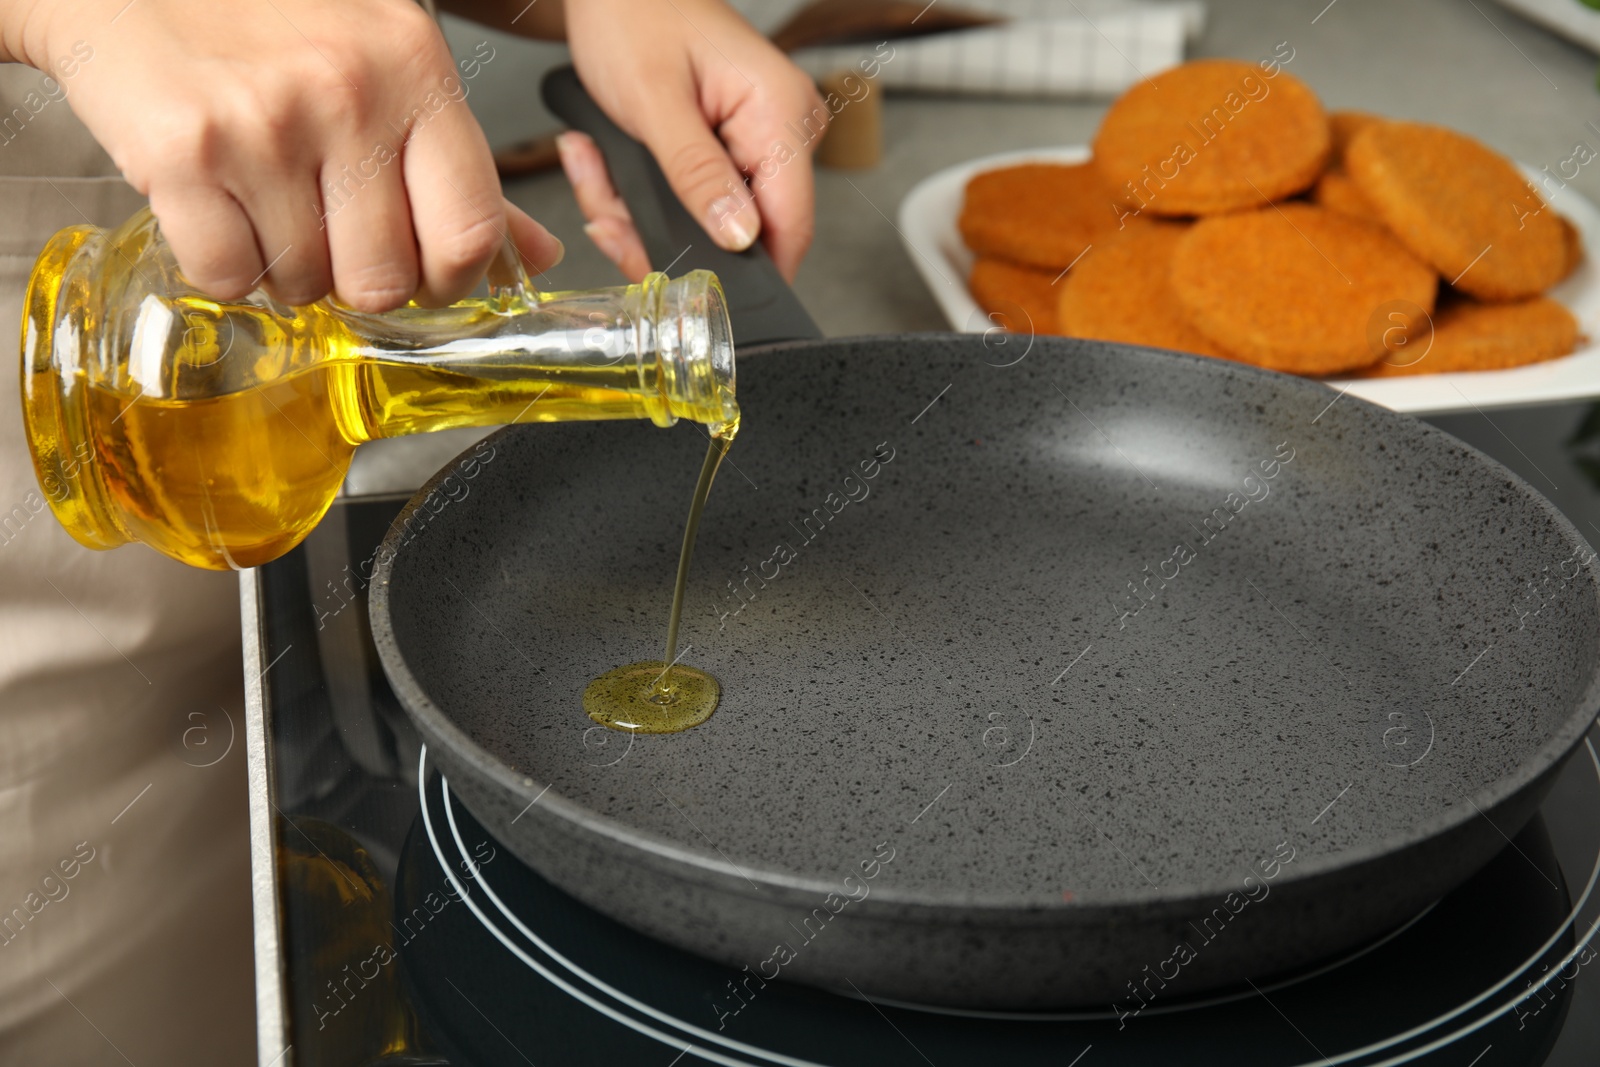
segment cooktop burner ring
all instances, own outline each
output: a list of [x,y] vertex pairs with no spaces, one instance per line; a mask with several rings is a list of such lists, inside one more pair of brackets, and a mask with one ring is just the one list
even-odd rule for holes
[[[1172,1014],[1209,1008],[1288,988],[1333,972],[1378,949],[1402,935],[1432,912],[1439,902],[1435,900],[1404,923],[1346,955],[1303,972],[1291,974],[1273,983],[1254,989],[1181,1000],[1165,1005],[1154,1005],[1142,1009],[1140,1014],[1157,1015]],[[1111,1011],[1050,1012],[1016,1012],[948,1007],[879,997],[870,1002],[907,1010],[954,1017],[1013,1022],[1061,1022],[1114,1021],[1118,1015]],[[857,999],[852,992],[834,991],[838,995]],[[1600,858],[1597,858],[1597,872],[1600,872]]]
[[[595,992],[585,990],[534,957],[491,918],[460,882],[436,832],[426,793],[426,746],[419,757],[418,776],[423,828],[435,858],[479,924],[535,974],[593,1010],[665,1046],[728,1067],[826,1067],[830,1066],[763,1048],[710,1031],[661,1010],[617,988],[577,964],[536,934],[494,891],[467,850],[458,827],[448,781],[440,775],[440,798],[458,858],[506,921],[546,959]],[[1457,1006],[1407,1030],[1354,1049],[1312,1059],[1294,1067],[1352,1063],[1426,1036],[1495,996],[1532,970],[1575,925],[1600,879],[1600,852],[1598,848],[1587,882],[1565,918],[1535,952],[1508,975]],[[1434,904],[1401,927],[1353,953],[1306,974],[1293,976],[1262,989],[1166,1006],[1162,1013],[1194,1011],[1280,990],[1339,969],[1397,937],[1427,916]],[[989,1021],[1025,1023],[1100,1021],[1116,1018],[1113,1013],[1012,1013],[968,1011],[863,998],[869,1005]],[[1498,1020],[1528,998],[1528,991],[1515,991],[1511,998],[1453,1031],[1386,1059],[1368,1062],[1363,1067],[1384,1067],[1413,1062]],[[1600,929],[1598,916],[1560,959],[1544,970],[1545,978],[1529,985],[1536,992],[1588,947]],[[1600,758],[1591,739],[1584,740],[1596,780],[1600,784]],[[659,1025],[681,1031],[684,1036],[671,1034],[620,1009],[623,1005]],[[707,1045],[758,1058],[760,1062],[736,1058]]]
[[[734,1059],[687,1041],[682,1051],[694,1050],[695,1055],[729,1067],[769,1067],[772,1063],[787,1067],[826,1067],[830,1066],[765,1050],[714,1033],[667,1014],[615,988],[572,962],[535,934],[503,904],[486,881],[481,880],[482,869],[468,858],[476,883],[509,921],[542,952],[588,984],[645,1015],[703,1038],[714,1044],[761,1057],[765,1063]],[[454,866],[445,856],[436,836],[425,793],[427,746],[423,744],[419,758],[418,778],[423,824],[433,850],[451,884],[463,902],[492,935],[538,975],[576,999],[612,1019],[671,1048],[679,1048],[679,1041],[650,1026],[630,1017],[571,984],[534,959],[522,947],[513,943],[473,900],[456,875]],[[452,837],[458,849],[463,848],[446,777],[440,775],[440,789]]]

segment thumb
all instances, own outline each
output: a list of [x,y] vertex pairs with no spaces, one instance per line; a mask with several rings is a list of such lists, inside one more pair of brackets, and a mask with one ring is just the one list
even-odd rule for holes
[[563,243],[519,207],[508,200],[503,200],[509,238],[523,262],[524,268],[539,275],[559,264],[564,257],[565,251]]
[[657,160],[674,192],[717,244],[724,249],[737,252],[747,249],[760,235],[760,214],[741,174],[693,101],[674,102],[642,125],[647,132],[643,140]]

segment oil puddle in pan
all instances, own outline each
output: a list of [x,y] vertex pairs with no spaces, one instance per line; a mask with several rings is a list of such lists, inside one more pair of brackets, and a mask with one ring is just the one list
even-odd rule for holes
[[685,590],[700,519],[716,473],[738,432],[738,419],[713,431],[695,488],[681,546],[675,582],[664,659],[625,664],[597,676],[585,688],[582,701],[586,714],[599,724],[624,733],[674,734],[702,724],[717,708],[720,698],[720,685],[714,676],[698,668],[678,663],[677,643]]

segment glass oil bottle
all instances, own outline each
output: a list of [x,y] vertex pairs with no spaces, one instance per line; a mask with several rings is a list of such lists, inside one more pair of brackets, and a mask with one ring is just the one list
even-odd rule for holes
[[188,285],[147,209],[113,232],[80,225],[59,232],[39,255],[28,289],[23,320],[22,381],[25,426],[39,480],[57,518],[80,543],[99,550],[137,541],[191,565],[217,569],[254,567],[287,552],[308,534],[334,499],[357,445],[366,441],[452,427],[589,419],[645,418],[666,427],[683,418],[704,423],[716,438],[728,437],[738,418],[731,333],[723,294],[714,274],[699,270],[672,281],[657,272],[636,285],[582,292],[535,292],[510,250],[495,261],[487,295],[437,310],[411,306],[383,315],[362,314],[326,300],[302,307],[285,306],[259,291],[235,302],[217,302]]

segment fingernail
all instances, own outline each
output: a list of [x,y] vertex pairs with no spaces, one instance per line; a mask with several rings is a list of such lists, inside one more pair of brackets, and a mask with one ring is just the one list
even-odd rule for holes
[[565,131],[555,136],[555,141],[558,153],[564,161],[571,152],[573,135],[572,131]]
[[710,205],[707,215],[712,236],[725,248],[731,251],[743,251],[752,245],[757,235],[754,228],[748,224],[743,216],[746,202],[735,196],[730,195],[719,198]]
[[548,238],[554,243],[555,249],[554,256],[544,269],[548,270],[557,266],[564,260],[565,254],[565,246],[563,241],[551,233]]
[[573,182],[590,178],[593,169],[581,153],[577,151],[577,138],[583,135],[571,131],[567,131],[557,136],[556,143],[562,166]]
[[622,256],[621,244],[606,229],[600,222],[591,222],[584,225],[584,232],[607,258],[617,262]]

